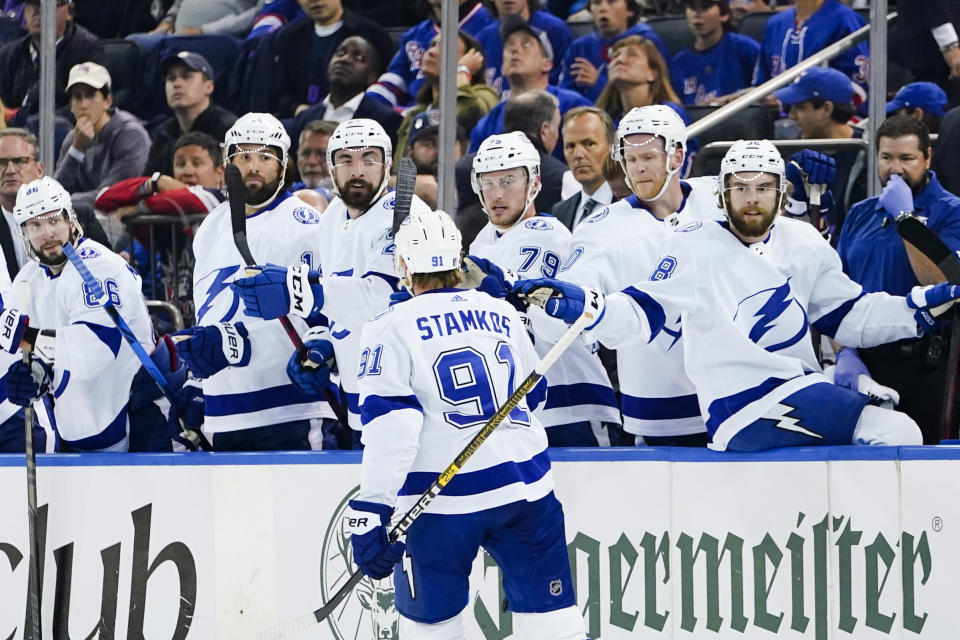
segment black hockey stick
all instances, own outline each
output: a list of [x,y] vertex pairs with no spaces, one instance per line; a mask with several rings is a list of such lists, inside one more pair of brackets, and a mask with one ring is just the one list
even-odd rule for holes
[[[33,438],[34,418],[34,411],[31,403],[24,408],[25,426],[25,446],[28,510],[29,571],[28,578],[28,597],[27,618],[24,631],[24,640],[42,640],[41,602],[42,586],[40,578],[40,550],[37,536],[38,506],[36,482],[36,461]],[[22,361],[27,367],[31,367],[31,349],[26,345],[22,350]],[[25,298],[29,301],[29,285]]]
[[[960,284],[960,260],[939,237],[936,233],[915,217],[905,216],[897,221],[897,231],[901,238],[934,263],[950,284]],[[954,407],[956,396],[958,365],[960,358],[960,322],[954,310],[954,317],[951,329],[951,340],[949,350],[945,386],[945,393],[941,415],[941,437],[946,440],[954,436]]]
[[[84,263],[74,247],[69,242],[63,246],[64,253],[82,279],[89,294],[96,300],[100,300],[104,309],[149,375],[170,403],[174,411],[181,412],[182,408],[173,389],[164,375],[139,341],[134,333],[104,291],[100,283],[92,274]],[[196,447],[208,451],[213,449],[207,438],[199,431],[189,429],[181,423],[182,432],[181,436]]]
[[[479,448],[520,402],[536,385],[547,371],[587,326],[595,322],[599,311],[597,305],[591,305],[584,313],[560,338],[515,390],[456,457],[390,531],[388,537],[391,543],[403,538],[412,524],[462,468]],[[358,569],[352,573],[347,581],[323,606],[311,613],[262,631],[254,636],[255,640],[284,640],[297,637],[304,632],[309,630],[330,616],[362,579],[364,574]]]
[[410,158],[403,157],[399,162],[396,184],[394,212],[392,230],[395,237],[400,226],[409,213],[412,205],[412,199],[414,194],[417,171],[415,164]]
[[[225,165],[224,174],[228,193],[234,244],[246,265],[251,268],[257,264],[249,248],[246,231],[246,215],[245,190],[240,169],[231,163]],[[353,449],[353,436],[350,431],[347,413],[331,390],[325,390],[324,397],[336,416],[341,428],[336,435],[339,446],[345,449]],[[279,320],[297,352],[301,362],[309,362],[306,357],[307,353],[304,343],[288,316],[281,316]]]

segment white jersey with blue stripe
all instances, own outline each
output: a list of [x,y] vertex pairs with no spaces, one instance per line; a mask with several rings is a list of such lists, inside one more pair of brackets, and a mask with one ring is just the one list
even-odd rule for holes
[[[546,400],[539,414],[540,419],[546,427],[590,421],[620,424],[620,414],[615,395],[606,372],[596,353],[595,346],[576,342],[564,352],[551,369]],[[506,232],[501,232],[490,223],[482,229],[470,247],[470,254],[489,260],[503,269],[510,269],[520,278],[556,277],[562,263],[570,251],[571,234],[563,224],[551,216],[534,216],[520,222]],[[557,332],[562,333],[566,327],[563,323],[547,317],[540,308],[534,306],[529,311],[536,352],[543,357],[553,345]],[[538,329],[551,320],[557,326],[549,336]]]
[[[0,425],[11,417],[22,407],[9,401],[5,391],[5,386],[2,382],[10,365],[17,360],[23,359],[19,351],[15,354],[11,354],[5,351],[0,351]],[[4,255],[0,250],[0,307],[7,308],[12,307],[10,295],[12,284]],[[22,238],[18,236],[13,238],[14,243],[20,242]]]
[[[363,346],[358,377],[363,425],[362,439],[365,446],[358,499],[396,506],[405,512],[455,458],[539,361],[518,312],[509,304],[476,290],[445,289],[424,293],[394,306],[364,327],[361,341]],[[430,512],[446,514],[471,513],[523,500],[535,501],[549,494],[554,484],[549,460],[546,433],[531,409],[542,399],[546,382],[542,379],[477,450],[431,505]]]
[[[54,373],[51,389],[54,398],[53,421],[60,438],[76,449],[97,450],[115,445],[126,437],[128,430],[127,410],[132,379],[142,365],[98,300],[89,293],[80,275],[69,261],[57,275],[36,261],[28,261],[16,276],[9,298],[4,295],[4,302],[29,315],[31,327],[41,330],[47,329],[56,331]],[[141,279],[124,260],[109,249],[89,238],[82,238],[76,247],[78,254],[148,353],[152,352],[152,326],[141,291]],[[29,299],[22,298],[29,292]]]
[[[251,341],[251,360],[246,367],[229,367],[202,381],[205,404],[204,432],[218,433],[286,423],[330,414],[326,403],[313,401],[294,386],[286,376],[286,365],[295,348],[278,320],[267,321],[245,315],[243,302],[230,284],[244,275],[245,264],[233,242],[229,203],[225,201],[209,214],[198,229],[193,246],[196,259],[193,277],[193,292],[198,325],[211,325],[221,322],[243,322]],[[253,257],[261,264],[293,265],[302,262],[314,264],[319,243],[321,214],[299,198],[285,193],[267,207],[247,218],[247,239]],[[301,335],[309,328],[302,319],[290,316],[293,325]]]
[[[345,204],[339,197],[333,200],[322,216],[317,268],[321,271],[324,301],[321,312],[328,320],[342,387],[347,399],[350,425],[354,428],[360,429],[356,368],[360,353],[359,335],[366,321],[374,317],[389,306],[391,294],[399,290],[399,279],[394,262],[393,223],[395,192],[387,192],[357,218],[350,218]],[[411,205],[411,212],[426,212],[431,209],[415,195]]]
[[[604,318],[588,335],[616,348],[636,344],[638,357],[652,349],[643,346],[653,338],[654,345],[666,326],[665,318],[682,317],[685,371],[694,384],[713,448],[723,450],[737,432],[762,416],[767,416],[783,398],[811,384],[825,381],[813,352],[809,326],[849,347],[867,347],[917,336],[917,323],[904,298],[881,293],[864,294],[861,287],[843,273],[839,256],[810,224],[779,217],[765,242],[747,247],[722,222],[700,221],[679,228],[663,245],[656,278],[640,281],[616,294],[608,295]],[[791,429],[789,407],[778,427]]]
[[[660,255],[660,246],[676,226],[694,220],[722,218],[723,214],[717,203],[717,181],[714,176],[680,182],[684,197],[680,211],[664,220],[657,219],[634,195],[593,213],[574,229],[571,252],[558,277],[585,286],[597,288],[605,293],[614,293],[639,280],[649,279],[654,272]],[[666,319],[665,325],[650,347],[643,345],[627,345],[617,348],[617,361],[624,429],[633,434],[659,437],[703,433],[705,429],[693,384],[683,371],[684,347],[678,314]]]

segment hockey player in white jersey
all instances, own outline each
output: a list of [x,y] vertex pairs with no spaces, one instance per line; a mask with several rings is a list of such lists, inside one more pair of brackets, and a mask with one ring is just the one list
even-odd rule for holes
[[581,640],[585,638],[583,618],[577,609],[566,546],[562,507],[554,494],[545,431],[531,411],[544,396],[543,379],[476,451],[465,466],[408,529],[405,542],[388,543],[387,531],[394,509],[403,514],[451,462],[536,364],[537,358],[518,312],[509,304],[477,290],[459,290],[461,237],[452,220],[441,211],[408,215],[397,235],[397,266],[414,298],[393,306],[362,328],[359,379],[364,448],[360,490],[346,514],[355,563],[374,580],[393,574],[401,637],[413,640],[459,640],[464,637],[463,612],[469,599],[468,576],[480,546],[500,565],[509,610],[513,611],[514,637],[521,639]]
[[132,381],[141,365],[99,301],[95,299],[63,252],[63,245],[69,242],[102,286],[147,351],[152,349],[152,328],[142,293],[140,279],[127,263],[105,246],[83,236],[67,191],[53,178],[43,177],[20,187],[13,215],[20,226],[28,255],[32,258],[16,276],[11,293],[4,300],[0,346],[10,354],[27,345],[32,349],[30,366],[19,360],[9,366],[5,377],[7,394],[12,402],[25,406],[43,398],[47,416],[59,436],[59,450],[70,452],[122,452],[128,450],[128,406]]
[[[268,266],[255,276],[238,280],[234,285],[244,302],[245,315],[269,319],[288,314],[306,319],[313,325],[328,320],[330,337],[334,347],[352,428],[360,429],[356,368],[359,357],[359,333],[364,323],[387,307],[399,281],[394,266],[394,243],[392,231],[395,195],[387,190],[392,159],[392,142],[380,124],[370,119],[355,119],[340,123],[327,143],[327,159],[333,175],[335,197],[325,211],[318,226],[320,235],[312,250],[316,252],[317,263],[292,268]],[[310,378],[323,374],[322,357],[305,367],[291,361],[290,376],[305,388],[311,388]],[[430,211],[428,206],[414,195],[411,212]],[[275,264],[294,264],[296,260],[285,262],[271,260]]]
[[[570,249],[570,231],[550,215],[537,215],[533,202],[540,190],[540,163],[538,151],[521,131],[488,137],[480,146],[473,160],[471,182],[490,221],[479,233],[470,247],[468,259],[489,271],[488,261],[521,277],[555,277]],[[607,374],[593,346],[577,343],[567,349],[551,370],[546,400],[539,417],[546,428],[550,446],[607,446],[620,444],[621,435],[619,407]],[[536,331],[542,321],[532,325],[537,353],[544,356],[553,344]],[[554,319],[546,318],[541,309],[535,307],[529,312],[559,326],[561,334],[565,327]]]
[[[328,406],[292,384],[285,373],[291,344],[281,324],[243,316],[244,303],[230,284],[244,272],[244,262],[233,242],[229,202],[223,202],[209,214],[198,229],[193,246],[196,259],[193,277],[197,325],[179,333],[186,338],[178,342],[178,351],[199,382],[186,383],[195,390],[192,398],[184,398],[184,406],[194,406],[198,387],[202,392],[204,415],[203,428],[215,450],[310,450],[308,437],[311,417],[332,416]],[[281,123],[270,114],[250,113],[239,118],[224,137],[225,158],[240,169],[244,182],[248,240],[252,255],[265,263],[312,265],[320,239],[321,213],[284,189],[290,140]],[[293,318],[294,325],[302,334],[308,327],[302,319]]]
[[[642,344],[655,339],[665,326],[665,319],[680,315],[683,327],[686,371],[694,383],[714,448],[748,452],[781,446],[849,444],[921,444],[919,427],[905,414],[871,405],[870,397],[828,382],[815,359],[809,333],[810,326],[848,346],[871,346],[919,335],[933,327],[939,315],[960,297],[960,287],[947,284],[915,288],[906,298],[880,293],[866,293],[843,273],[838,255],[810,224],[777,216],[784,197],[784,171],[782,157],[768,141],[739,142],[729,150],[722,163],[722,203],[729,218],[726,222],[696,221],[680,228],[664,244],[659,264],[651,278],[607,296],[604,314],[587,334],[609,345]],[[518,283],[518,290],[528,293],[545,287],[557,294],[547,302],[547,312],[569,322],[579,315],[585,288],[561,282],[543,280]]]

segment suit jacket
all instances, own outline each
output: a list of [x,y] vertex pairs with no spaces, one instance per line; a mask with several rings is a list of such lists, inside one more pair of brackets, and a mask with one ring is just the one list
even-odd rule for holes
[[551,211],[553,216],[571,231],[573,230],[573,224],[580,202],[581,193],[577,192],[572,196],[555,204]]
[[[381,124],[396,148],[397,142],[397,132],[404,117],[381,101],[371,97],[365,94],[352,117],[357,118],[367,118],[375,120]],[[294,147],[298,146],[300,134],[306,124],[314,120],[323,119],[325,111],[325,106],[322,101],[304,110],[293,119],[293,124],[288,128]]]

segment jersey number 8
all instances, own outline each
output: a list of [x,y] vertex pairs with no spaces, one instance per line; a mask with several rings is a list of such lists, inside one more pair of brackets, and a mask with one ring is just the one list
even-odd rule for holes
[[[484,355],[472,347],[443,352],[436,360],[433,366],[441,398],[452,405],[469,405],[473,412],[444,411],[444,419],[454,427],[461,429],[484,424],[491,418],[500,406],[493,381],[502,377],[493,375]],[[508,343],[500,341],[495,350],[497,363],[507,367],[507,394],[512,394],[515,387],[516,366],[513,351]],[[519,405],[510,412],[509,417],[512,423],[526,426],[530,425],[530,417],[523,400]]]

